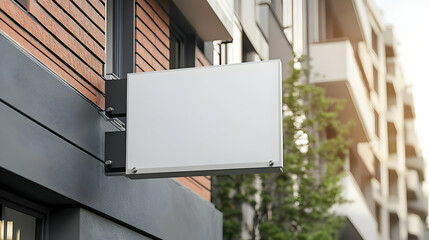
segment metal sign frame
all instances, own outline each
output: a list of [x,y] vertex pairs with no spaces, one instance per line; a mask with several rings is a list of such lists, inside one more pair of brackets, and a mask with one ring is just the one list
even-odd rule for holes
[[[111,117],[127,117],[127,132],[106,133],[106,148],[105,152],[106,162],[105,172],[110,175],[125,174],[132,179],[210,175],[243,174],[282,171],[283,163],[282,123],[281,62],[277,60],[261,62],[215,66],[133,74],[128,74],[128,79],[106,81],[106,116]],[[239,97],[252,102],[255,106],[256,111],[260,111],[262,115],[253,120],[243,122],[244,127],[249,127],[249,134],[243,136],[231,135],[237,139],[250,142],[248,146],[236,145],[237,149],[231,148],[221,141],[217,141],[222,148],[218,151],[212,152],[215,156],[205,154],[205,150],[210,151],[211,146],[204,150],[205,145],[199,145],[204,133],[209,135],[210,140],[219,137],[214,130],[203,133],[208,120],[203,114],[207,114],[206,107],[214,111],[219,110],[218,114],[224,114],[224,108],[233,108],[225,114],[230,118],[226,121],[211,122],[207,125],[222,128],[224,123],[235,122],[236,129],[241,127],[236,118],[241,118],[250,114],[240,109],[242,102]],[[170,128],[172,138],[182,140],[178,144],[168,140],[170,132],[166,132],[162,130],[166,123],[163,119],[166,115],[158,114],[169,108],[163,101],[170,96],[166,92],[186,102],[179,106],[184,112],[191,111],[195,114],[202,111],[193,124],[201,124],[199,130],[190,129],[190,123],[185,120],[191,118],[179,118],[177,125],[178,130]],[[225,78],[235,84],[247,83],[241,86],[237,85],[223,89],[218,86],[226,83]],[[218,106],[216,101],[211,100],[216,97],[222,97],[222,93],[228,99]],[[186,97],[190,94],[204,105],[204,107],[195,104]],[[207,83],[216,85],[213,94],[211,88],[207,88]],[[235,99],[232,94],[235,89],[241,89]],[[179,155],[176,160],[172,154],[165,152],[170,150]],[[180,135],[190,133],[188,145],[187,140]],[[214,78],[208,79],[213,75],[219,75],[219,82]],[[154,101],[155,107],[144,103]],[[155,129],[156,135],[147,129]],[[237,79],[243,76],[249,80]],[[171,91],[175,86],[179,91]],[[189,130],[181,132],[181,127]],[[236,162],[232,156],[240,158]],[[242,129],[235,134],[244,133]],[[225,142],[229,141],[225,135]],[[221,152],[225,148],[225,155]],[[253,131],[257,136],[252,136]],[[251,152],[255,152],[255,158]],[[196,148],[191,147],[194,143]]]

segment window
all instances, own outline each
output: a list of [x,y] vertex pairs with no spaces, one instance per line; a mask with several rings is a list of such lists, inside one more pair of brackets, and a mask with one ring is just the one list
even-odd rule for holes
[[173,28],[171,28],[170,35],[170,69],[184,68],[184,37],[180,30]]
[[0,240],[38,240],[43,239],[43,231],[45,215],[43,212],[47,210],[43,210],[39,211],[20,204],[18,203],[24,202],[29,205],[28,201],[24,200],[15,196],[12,196],[12,199],[17,200],[14,202],[2,198],[2,194],[11,198],[11,194],[8,194],[0,190]]
[[126,78],[127,74],[134,72],[134,56],[134,20],[135,22],[134,15],[129,13],[134,11],[134,6],[133,1],[123,1],[107,0],[106,7],[107,11],[106,16],[106,53],[105,78],[107,79]]
[[374,111],[375,127],[375,133],[378,138],[380,138],[380,128],[379,124],[380,118],[379,120],[379,115],[375,109]]
[[376,93],[378,94],[379,92],[379,88],[378,73],[377,69],[373,66],[373,87]]
[[372,35],[371,33],[372,39],[372,48],[377,55],[378,55],[378,37],[374,30],[372,28]]
[[192,25],[188,22],[186,18],[174,4],[175,3],[171,3],[170,12],[170,69],[189,67],[194,67],[195,65],[196,52],[197,42],[197,35]]
[[258,57],[256,52],[250,41],[246,35],[244,34],[243,33],[242,42],[242,51],[243,57],[242,61],[245,62],[254,62],[258,60]]
[[28,9],[28,0],[15,0],[16,3],[20,6],[26,10]]

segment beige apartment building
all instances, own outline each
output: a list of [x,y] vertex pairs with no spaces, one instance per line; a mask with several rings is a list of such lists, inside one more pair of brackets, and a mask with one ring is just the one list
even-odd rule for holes
[[[415,114],[411,89],[406,85],[398,59],[398,51],[393,29],[383,23],[382,14],[372,0],[256,0],[252,1],[234,0],[233,14],[229,16],[232,26],[232,42],[219,41],[214,43],[213,64],[223,64],[274,59],[281,59],[283,63],[283,76],[288,77],[288,63],[293,57],[293,53],[309,55],[308,68],[312,69],[308,81],[324,88],[327,96],[346,100],[346,106],[339,117],[345,122],[352,120],[354,124],[350,131],[350,137],[354,140],[347,158],[343,195],[353,203],[338,206],[333,210],[346,217],[347,223],[340,235],[340,239],[425,239],[427,210],[427,199],[422,190],[425,166],[414,129]],[[244,224],[243,229],[252,224],[253,213],[243,205]],[[244,230],[241,238],[245,239],[249,237]],[[228,1],[221,1],[227,6],[233,4]]]
[[347,162],[344,195],[354,203],[339,206],[336,210],[347,217],[348,223],[341,235],[341,239],[425,239],[427,210],[427,199],[422,190],[425,167],[414,128],[415,114],[411,89],[406,86],[398,59],[398,52],[393,29],[383,24],[381,13],[371,0],[337,1],[312,1],[312,15],[315,20],[311,21],[309,54],[311,58],[312,74],[309,82],[324,87],[327,95],[331,97],[346,99],[347,103],[341,117],[345,121],[351,120],[356,124],[351,130],[351,136],[354,142],[350,150]]

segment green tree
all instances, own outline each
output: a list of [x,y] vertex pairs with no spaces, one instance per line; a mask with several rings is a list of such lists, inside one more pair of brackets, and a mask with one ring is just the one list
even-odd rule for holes
[[[302,79],[308,72],[299,67],[294,67],[305,62],[305,57],[297,57],[290,65],[292,70],[291,75],[283,81],[283,100],[284,118],[283,123],[284,147],[284,172],[280,174],[258,174],[248,175],[218,176],[212,178],[212,201],[223,213],[223,219],[224,239],[240,239],[242,231],[246,231],[251,238],[255,239],[258,231],[261,239],[271,240],[294,239],[335,239],[345,220],[331,211],[333,205],[346,203],[346,199],[341,196],[342,186],[340,181],[344,175],[345,156],[350,142],[347,138],[347,132],[350,124],[343,124],[338,119],[338,115],[344,105],[342,101],[325,97],[323,89],[313,85],[302,83]],[[250,225],[248,219],[243,218],[243,209],[251,210],[253,218]]]

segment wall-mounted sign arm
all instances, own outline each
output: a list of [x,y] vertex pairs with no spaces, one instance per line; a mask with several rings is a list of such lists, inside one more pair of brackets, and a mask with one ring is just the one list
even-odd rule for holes
[[126,131],[118,131],[114,132],[105,132],[105,171],[106,175],[121,175],[125,174],[126,162]]
[[127,79],[119,79],[117,80],[106,80],[105,87],[105,107],[106,105],[105,112],[107,117],[111,118],[126,117],[126,111],[127,103],[126,105],[127,87]]

